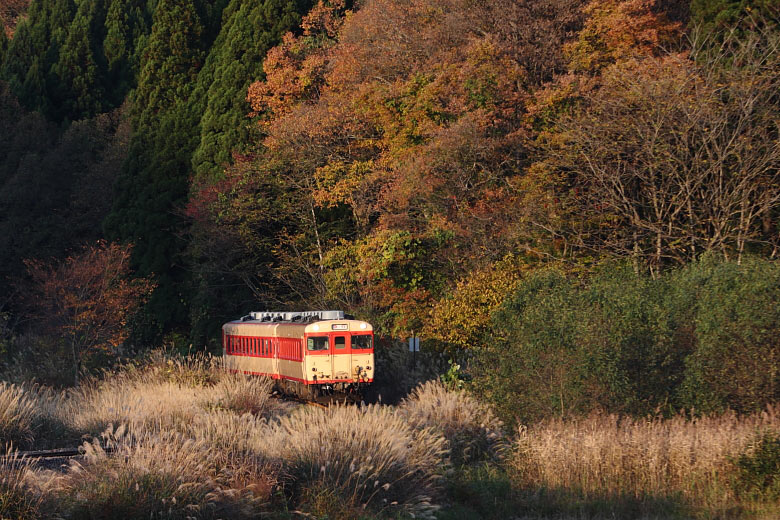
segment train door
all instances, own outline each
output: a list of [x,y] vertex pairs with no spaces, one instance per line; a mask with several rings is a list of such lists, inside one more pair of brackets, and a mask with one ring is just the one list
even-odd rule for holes
[[349,337],[347,334],[331,334],[331,354],[333,379],[338,380],[350,379],[351,357]]
[[279,338],[273,337],[269,340],[271,345],[271,363],[272,361],[271,371],[274,379],[278,378],[280,374],[279,347]]

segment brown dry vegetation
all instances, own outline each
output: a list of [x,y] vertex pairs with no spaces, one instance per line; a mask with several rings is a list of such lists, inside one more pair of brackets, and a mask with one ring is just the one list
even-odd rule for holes
[[737,474],[736,460],[740,455],[754,452],[757,438],[767,432],[780,432],[780,409],[770,406],[764,412],[740,417],[733,413],[692,419],[680,416],[669,419],[655,418],[637,419],[601,414],[574,420],[549,420],[533,426],[520,428],[515,443],[510,465],[515,480],[521,487],[564,491],[576,494],[579,499],[632,499],[638,502],[663,499],[684,504],[689,510],[726,518],[738,516],[741,509],[755,513],[777,514],[780,510],[776,506],[756,503],[740,501],[733,490]]
[[158,354],[146,362],[89,382],[77,391],[58,393],[4,384],[0,393],[0,427],[4,441],[26,440],[30,446],[66,444],[86,434],[93,437],[82,444],[86,456],[55,472],[17,460],[3,467],[0,476],[0,516],[7,518],[159,518],[252,518],[258,516],[332,518],[608,518],[768,517],[779,512],[773,497],[737,493],[738,457],[756,453],[757,440],[763,432],[780,433],[780,414],[776,407],[747,417],[730,414],[702,418],[632,419],[602,414],[574,420],[551,420],[523,428],[509,437],[489,407],[463,392],[432,381],[420,386],[396,407],[382,406],[316,408],[284,403],[271,397],[271,381],[223,373],[217,360],[205,357],[169,358]]

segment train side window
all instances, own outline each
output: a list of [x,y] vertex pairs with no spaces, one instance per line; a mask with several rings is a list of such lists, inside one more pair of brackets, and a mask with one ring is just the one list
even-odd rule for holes
[[346,338],[343,336],[338,336],[334,337],[334,345],[335,349],[345,349],[346,347]]
[[351,342],[352,340],[352,349],[372,349],[372,339],[373,339],[371,335],[364,335],[352,335]]
[[320,336],[318,337],[309,337],[307,341],[307,349],[310,351],[325,351],[329,349],[328,340],[328,336]]

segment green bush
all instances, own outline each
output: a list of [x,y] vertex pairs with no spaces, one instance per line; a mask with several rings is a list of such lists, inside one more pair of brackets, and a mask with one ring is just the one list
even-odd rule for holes
[[734,484],[734,489],[738,496],[745,498],[773,501],[780,499],[780,433],[768,432],[760,436],[752,446],[736,460],[737,474]]
[[630,415],[669,414],[682,409],[711,413],[729,408],[741,412],[754,411],[780,399],[780,263],[748,257],[740,264],[708,257],[655,278],[636,273],[631,265],[620,263],[604,264],[583,278],[575,278],[558,269],[543,270],[528,277],[492,316],[492,326],[469,367],[473,390],[487,398],[505,423],[536,421],[545,417],[574,415],[597,410]]
[[493,328],[482,346],[476,353],[470,368],[473,375],[472,385],[474,392],[487,398],[504,422],[512,426],[517,420],[532,421],[548,416],[589,409],[593,404],[587,400],[587,370],[579,336],[582,331],[581,324],[587,317],[575,285],[557,270],[545,270],[530,276],[493,316]]
[[719,262],[709,259],[684,269],[678,276],[687,291],[696,296],[696,311],[693,323],[696,333],[697,347],[687,359],[685,380],[680,390],[682,406],[705,412],[719,411],[728,408],[741,412],[758,410],[780,398],[780,263],[748,258],[740,265],[733,262]]
[[589,311],[580,325],[584,330],[581,335],[588,370],[591,375],[591,388],[598,388],[602,393],[591,398],[602,409],[616,413],[649,414],[673,398],[672,392],[683,378],[685,356],[689,353],[690,346],[676,343],[676,330],[680,321],[673,306],[669,305],[669,281],[664,278],[655,280],[646,275],[637,275],[631,266],[624,264],[606,266],[593,276],[583,294],[583,307]]

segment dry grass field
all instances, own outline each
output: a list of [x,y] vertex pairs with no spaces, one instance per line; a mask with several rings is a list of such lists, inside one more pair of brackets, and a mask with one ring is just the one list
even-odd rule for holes
[[565,421],[548,421],[508,434],[489,409],[462,391],[453,391],[434,381],[420,386],[397,406],[332,407],[326,410],[275,399],[270,380],[226,374],[217,360],[207,357],[169,358],[158,353],[147,362],[87,382],[78,389],[59,393],[36,387],[0,385],[0,434],[8,449],[81,445],[85,455],[54,471],[12,456],[0,470],[0,518],[332,518],[772,518],[779,513],[780,475],[770,466],[780,453],[769,441],[780,432],[780,410],[771,408],[757,415],[635,420],[603,415]]

